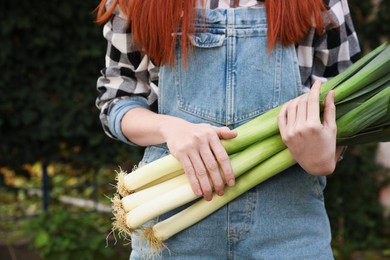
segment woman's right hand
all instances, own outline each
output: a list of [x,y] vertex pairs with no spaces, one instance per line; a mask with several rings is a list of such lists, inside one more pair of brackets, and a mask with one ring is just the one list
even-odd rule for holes
[[228,186],[235,185],[235,179],[228,155],[220,140],[223,139],[231,139],[237,136],[237,133],[227,127],[217,127],[207,124],[194,124],[178,118],[170,117],[160,123],[160,129],[161,133],[164,138],[171,153],[181,164],[188,178],[194,193],[198,196],[202,196],[207,200],[212,200],[213,189],[220,196],[224,194],[224,189],[225,181]]

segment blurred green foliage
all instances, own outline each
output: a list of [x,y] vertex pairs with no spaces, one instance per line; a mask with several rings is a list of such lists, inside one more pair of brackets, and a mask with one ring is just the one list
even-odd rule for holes
[[[328,180],[328,184],[325,193],[326,204],[332,229],[333,241],[336,259],[373,259],[389,259],[390,239],[390,216],[384,217],[384,207],[378,202],[379,190],[390,183],[390,173],[376,164],[376,144],[351,147],[346,154],[344,161],[339,164],[334,174]],[[374,0],[368,1],[348,0],[351,13],[360,43],[363,54],[373,49],[383,42],[390,41],[390,1],[380,1]],[[354,256],[354,251],[374,249],[374,256],[367,256],[363,254]]]
[[381,43],[385,41],[390,41],[390,1],[384,0],[374,0],[366,1],[352,0],[348,0],[349,4],[350,10],[361,46],[364,52],[368,52],[376,47]]
[[80,259],[84,260],[103,259],[128,259],[129,249],[125,247],[122,252],[112,246],[115,241],[106,241],[106,237],[109,232],[106,228],[110,226],[110,219],[108,215],[89,214],[85,214],[78,212],[73,212],[68,209],[62,208],[58,208],[40,215],[32,220],[26,227],[26,234],[32,238],[32,242],[31,246],[39,252],[43,259],[56,259],[61,260]]
[[390,250],[390,216],[384,215],[384,209],[378,198],[380,189],[390,184],[390,170],[387,170],[375,164],[376,145],[370,144],[371,145],[349,147],[343,161],[339,163],[335,172],[329,177],[325,193],[325,197],[326,205],[332,229],[333,241],[333,247],[337,252],[340,259],[347,259],[354,251],[367,249]]
[[93,11],[98,2],[90,0],[80,1],[67,1],[53,0],[44,2],[36,0],[14,0],[12,1],[1,1],[2,16],[0,20],[0,63],[2,75],[0,82],[0,135],[2,139],[0,143],[0,165],[18,169],[22,163],[33,162],[40,160],[69,162],[96,167],[128,160],[131,153],[137,158],[139,151],[119,142],[112,141],[103,133],[94,101],[97,96],[96,83],[99,71],[103,67],[106,44],[102,36],[102,28],[94,23]]

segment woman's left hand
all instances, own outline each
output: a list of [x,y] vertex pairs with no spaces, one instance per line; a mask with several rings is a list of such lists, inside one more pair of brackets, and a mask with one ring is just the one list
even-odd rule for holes
[[331,174],[334,170],[339,157],[344,147],[336,147],[336,136],[337,132],[336,119],[336,108],[334,102],[334,91],[330,91],[325,100],[325,105],[323,113],[323,120],[321,123],[320,112],[320,93],[321,81],[316,81],[313,85],[309,93],[301,96],[290,101],[283,106],[278,117],[279,130],[282,138],[296,162],[310,174],[319,176]]

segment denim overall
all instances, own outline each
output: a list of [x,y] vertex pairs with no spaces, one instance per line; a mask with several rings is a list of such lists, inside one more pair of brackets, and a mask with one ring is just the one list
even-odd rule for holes
[[[175,66],[163,66],[160,71],[159,94],[159,113],[180,117],[195,123],[207,123],[218,126],[228,126],[233,129],[256,116],[293,98],[300,94],[301,85],[296,55],[294,46],[287,48],[280,45],[275,46],[271,54],[267,50],[267,29],[265,7],[222,9],[206,10],[199,23],[199,32],[190,37],[193,46],[187,57],[188,67],[183,66],[183,62],[180,45],[177,45]],[[325,185],[325,178],[312,176],[303,171],[299,166],[295,166],[252,189],[202,221],[172,237],[165,242],[169,250],[164,250],[161,254],[162,259],[297,259],[333,259],[330,244],[331,235],[328,218],[324,207],[323,192]],[[150,254],[150,250],[141,237],[134,235],[132,239],[133,250],[130,259],[144,259]],[[147,147],[142,163],[148,163],[169,153],[165,145]],[[178,210],[159,216],[160,221],[173,214]],[[206,28],[201,24],[206,21]]]

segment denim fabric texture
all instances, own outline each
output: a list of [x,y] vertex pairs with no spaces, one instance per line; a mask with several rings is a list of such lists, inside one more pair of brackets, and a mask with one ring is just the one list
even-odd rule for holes
[[[298,64],[294,46],[286,47],[277,44],[270,54],[267,48],[267,27],[264,7],[204,10],[205,17],[199,19],[198,32],[190,37],[193,46],[187,56],[188,67],[184,66],[179,43],[177,46],[175,66],[161,66],[159,88],[159,112],[182,118],[195,123],[207,123],[218,126],[227,126],[234,128],[259,115],[299,95],[302,88]],[[325,210],[323,194],[326,178],[310,176],[297,165],[259,185],[225,206],[207,218],[167,240],[166,244],[169,249],[161,252],[161,259],[333,259],[330,243],[331,238],[329,221]],[[133,235],[132,240],[132,251],[130,259],[144,259],[150,256],[150,250],[141,236]],[[148,163],[170,153],[164,145],[147,147],[142,163]],[[165,219],[179,210],[159,216],[159,220]],[[206,26],[201,25],[206,21]]]

